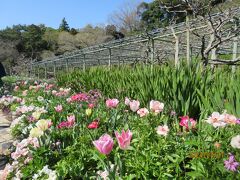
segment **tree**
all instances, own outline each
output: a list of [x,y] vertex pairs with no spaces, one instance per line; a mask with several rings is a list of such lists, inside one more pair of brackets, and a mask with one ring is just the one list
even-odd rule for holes
[[62,21],[59,27],[59,31],[64,31],[69,32],[70,30],[69,26],[65,18],[65,16],[62,20]]
[[43,38],[46,28],[41,26],[38,26],[33,24],[23,28],[22,33],[22,40],[23,52],[28,56],[26,57],[35,58],[39,58],[40,56],[41,51],[45,49],[48,49],[47,44],[47,43]]
[[113,25],[107,25],[106,29],[105,27],[106,35],[110,35],[114,37],[115,41],[117,39],[121,39],[125,37],[125,35],[121,32],[117,31],[117,28]]
[[74,28],[71,28],[70,33],[70,34],[75,35],[79,32]]
[[144,2],[139,5],[138,8],[138,15],[140,16],[141,22],[142,27],[144,27],[148,30],[150,30],[162,27],[168,26],[170,22],[174,21],[174,23],[177,23],[185,21],[186,17],[186,15],[191,15],[202,14],[206,12],[208,7],[213,7],[217,5],[226,1],[227,0],[154,0],[153,2],[149,3]]
[[140,29],[140,21],[139,17],[137,13],[137,7],[139,3],[136,1],[131,1],[131,3],[129,2],[126,3],[115,12],[110,15],[109,18],[109,24],[111,24],[115,26],[118,30],[123,29],[130,33],[132,32],[139,31]]

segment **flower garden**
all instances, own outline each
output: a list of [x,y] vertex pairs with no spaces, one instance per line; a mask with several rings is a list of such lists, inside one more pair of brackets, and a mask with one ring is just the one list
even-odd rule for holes
[[9,152],[9,161],[4,170],[0,170],[0,179],[106,179],[211,179],[215,178],[224,179],[239,179],[240,153],[240,122],[238,118],[240,114],[239,98],[240,94],[238,81],[240,77],[240,70],[234,76],[226,69],[218,69],[214,72],[210,69],[203,69],[199,67],[194,67],[190,71],[187,67],[180,70],[173,70],[169,67],[156,67],[150,72],[150,68],[141,68],[131,69],[126,68],[108,70],[98,69],[90,70],[84,73],[73,72],[66,77],[60,75],[55,83],[49,83],[41,81],[17,81],[11,94],[2,96],[0,100],[1,109],[10,112],[14,117],[11,126],[11,131],[16,140]]

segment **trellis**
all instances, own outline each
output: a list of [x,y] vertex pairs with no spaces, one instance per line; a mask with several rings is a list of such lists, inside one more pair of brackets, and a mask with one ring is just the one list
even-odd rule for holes
[[[73,68],[80,68],[84,70],[88,67],[93,66],[108,66],[109,68],[113,65],[140,63],[150,64],[152,66],[157,63],[163,63],[163,62],[175,59],[175,65],[179,67],[179,59],[185,58],[188,64],[190,63],[193,56],[197,56],[200,53],[201,45],[192,33],[194,31],[199,33],[203,33],[208,30],[208,25],[202,20],[198,18],[188,21],[164,28],[159,29],[139,35],[129,37],[85,48],[52,58],[36,62],[31,63],[30,75],[37,75],[39,78],[43,73],[46,79],[49,75],[55,76],[57,71],[60,69],[64,69],[68,71]],[[234,37],[233,41],[225,42],[218,50],[213,52],[213,58],[218,54],[233,54],[233,58],[237,56],[239,47],[237,46],[238,39]],[[240,13],[240,8],[236,8],[231,11],[232,14],[239,17]],[[213,19],[217,19],[223,13],[217,13],[211,16]]]

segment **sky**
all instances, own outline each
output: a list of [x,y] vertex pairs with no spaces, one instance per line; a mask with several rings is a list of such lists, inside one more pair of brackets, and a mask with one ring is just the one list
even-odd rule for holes
[[[107,24],[109,15],[115,11],[120,7],[126,2],[130,2],[135,0],[1,0],[0,7],[0,29],[3,29],[7,27],[12,27],[12,25],[23,24],[29,25],[30,24],[34,24],[38,25],[40,24],[44,24],[49,27],[58,28],[64,16],[65,17],[70,27],[81,28],[88,24],[97,25],[103,24]],[[150,2],[153,0],[143,0],[146,2]]]

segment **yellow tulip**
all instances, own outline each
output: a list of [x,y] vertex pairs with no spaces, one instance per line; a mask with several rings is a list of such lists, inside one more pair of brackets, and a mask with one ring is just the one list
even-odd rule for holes
[[30,137],[38,137],[44,134],[43,133],[43,132],[40,128],[36,127],[37,128],[32,128],[30,132]]

